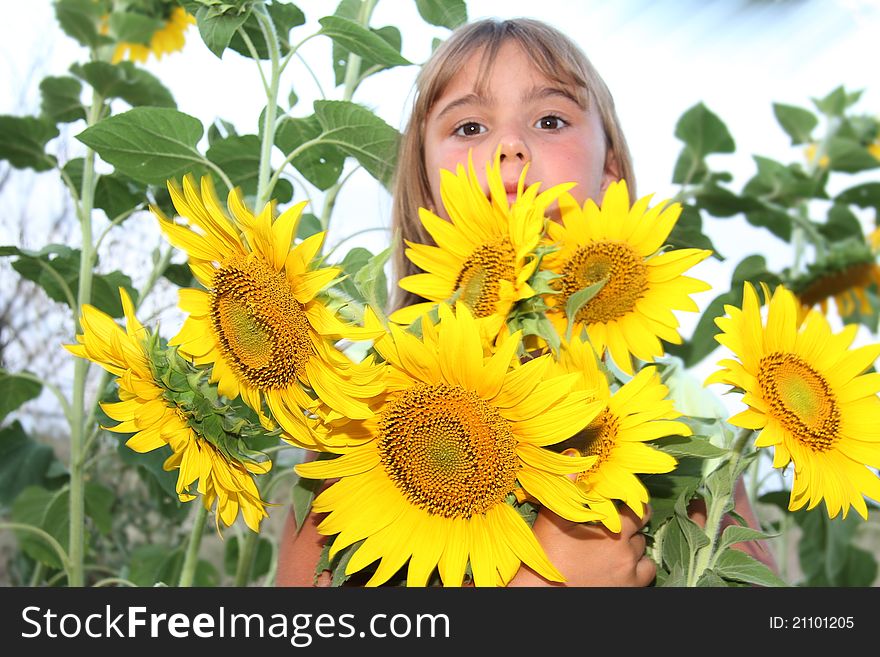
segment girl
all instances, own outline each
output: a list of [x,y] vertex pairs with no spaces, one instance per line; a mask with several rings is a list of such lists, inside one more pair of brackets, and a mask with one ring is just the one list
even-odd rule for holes
[[[459,27],[434,53],[418,75],[412,111],[402,139],[393,196],[393,227],[402,239],[427,244],[433,243],[418,218],[421,206],[448,220],[440,195],[440,169],[454,171],[458,163],[466,163],[470,150],[478,175],[485,176],[484,163],[491,160],[500,147],[502,177],[508,194],[514,197],[521,172],[529,164],[525,185],[540,181],[543,189],[566,182],[578,183],[570,192],[581,205],[590,197],[599,203],[610,182],[624,179],[634,199],[635,185],[630,154],[608,88],[581,50],[559,31],[537,20],[525,19],[498,21],[488,18]],[[649,510],[642,519],[623,506],[621,533],[612,533],[600,525],[572,523],[542,508],[532,529],[553,564],[565,575],[567,586],[648,586],[656,575],[656,565],[645,553],[645,538],[641,531],[650,517]],[[315,581],[315,569],[325,538],[316,531],[321,518],[313,513],[298,533],[291,513],[281,539],[277,580],[278,585],[311,586]],[[553,585],[523,564],[509,586]],[[396,279],[419,272],[399,248],[393,262]],[[392,310],[424,300],[395,286]],[[738,512],[753,521],[743,493]],[[327,571],[316,580],[318,585],[330,584]],[[558,219],[558,207],[550,206],[549,217]],[[489,185],[480,179],[487,194]]]

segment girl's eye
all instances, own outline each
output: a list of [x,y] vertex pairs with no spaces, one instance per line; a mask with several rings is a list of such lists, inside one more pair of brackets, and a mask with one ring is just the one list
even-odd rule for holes
[[549,115],[539,119],[535,125],[538,128],[544,130],[557,130],[568,124],[564,120],[557,116]]
[[486,132],[485,126],[475,122],[466,122],[455,128],[454,133],[455,135],[468,137],[471,136],[475,136]]

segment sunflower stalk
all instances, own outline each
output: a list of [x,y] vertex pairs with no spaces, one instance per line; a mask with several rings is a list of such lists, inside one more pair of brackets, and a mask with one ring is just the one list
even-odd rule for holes
[[233,586],[242,587],[247,585],[252,571],[260,536],[257,532],[250,531],[245,534],[244,539],[239,541],[240,549],[238,557],[235,577]]
[[[70,420],[71,435],[70,456],[69,557],[69,586],[80,587],[84,585],[85,521],[85,452],[87,427],[85,420],[85,389],[89,366],[88,360],[80,359],[75,363]],[[92,216],[96,186],[95,151],[88,147],[86,152],[79,206],[79,217],[82,240],[79,273],[79,282],[74,317],[76,332],[80,330],[78,310],[91,301],[91,293],[94,255],[92,229]],[[104,109],[104,98],[95,92],[87,119],[87,125],[91,126],[99,121]]]
[[207,515],[207,510],[204,504],[200,501],[195,504],[196,508],[180,577],[178,584],[181,587],[191,587],[194,581],[198,563],[198,555],[202,537],[206,523]]
[[255,204],[255,208],[258,213],[269,200],[274,184],[271,184],[271,155],[276,133],[276,116],[281,70],[278,37],[274,25],[264,5],[260,4],[255,10],[255,15],[259,23],[268,48],[271,69],[267,89],[267,103],[265,112],[259,164],[258,183]]
[[737,436],[730,448],[728,460],[726,464],[719,466],[727,469],[729,484],[723,491],[717,491],[708,498],[704,531],[709,543],[698,549],[689,569],[687,581],[687,587],[695,587],[701,576],[714,563],[722,519],[727,510],[731,507],[737,480],[740,473],[740,464],[743,457],[742,453],[746,444],[753,434],[752,429],[742,429]]

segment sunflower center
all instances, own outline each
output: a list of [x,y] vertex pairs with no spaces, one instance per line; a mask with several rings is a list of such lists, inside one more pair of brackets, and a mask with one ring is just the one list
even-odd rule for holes
[[840,412],[834,395],[824,377],[794,354],[775,352],[761,359],[758,381],[765,398],[769,403],[773,414],[791,434],[805,446],[822,453],[831,448],[838,439],[840,423]]
[[578,474],[578,481],[587,479],[599,470],[602,465],[609,457],[616,444],[619,428],[619,418],[606,408],[584,429],[577,434],[578,449],[582,456],[598,456],[596,460],[589,470]]
[[298,377],[305,378],[305,365],[312,353],[309,324],[301,305],[294,297],[284,274],[273,271],[260,259],[236,257],[226,262],[214,274],[211,298],[211,314],[213,326],[221,351],[239,376],[252,386],[262,389],[286,388]]
[[471,391],[444,384],[419,384],[402,392],[380,415],[378,448],[388,475],[412,504],[429,512],[448,518],[467,518],[484,513],[497,504],[503,503],[507,495],[514,490],[518,460],[515,453],[516,441],[505,419],[492,407]]
[[561,294],[563,308],[571,295],[602,280],[606,281],[601,290],[578,311],[574,321],[581,323],[592,323],[612,321],[632,311],[637,301],[643,297],[648,287],[647,266],[637,252],[628,244],[601,240],[579,248],[565,264],[561,277],[554,282]]
[[473,251],[463,264],[453,287],[459,292],[459,297],[477,317],[486,317],[496,312],[496,305],[500,296],[501,281],[505,280],[514,283],[514,263],[516,254],[509,240],[505,238],[493,244],[483,244]]

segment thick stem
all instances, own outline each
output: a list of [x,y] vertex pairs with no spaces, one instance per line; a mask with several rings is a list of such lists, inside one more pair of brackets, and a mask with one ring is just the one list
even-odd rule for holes
[[[90,362],[85,359],[77,359],[74,365],[74,376],[70,420],[71,435],[70,456],[70,510],[69,555],[70,563],[69,586],[80,587],[84,585],[85,520],[85,497],[84,465],[86,456],[84,447],[87,428],[85,422],[85,388]],[[79,310],[83,305],[90,303],[94,257],[92,229],[92,216],[96,179],[94,150],[87,149],[84,168],[79,218],[82,238],[77,304],[74,310],[76,332],[80,333]],[[93,125],[100,119],[104,105],[103,97],[95,93],[88,117],[88,126]]]
[[198,563],[198,557],[200,545],[205,526],[208,513],[201,499],[194,500],[196,510],[184,560],[179,582],[179,587],[191,587],[193,583]]
[[267,88],[267,103],[264,117],[258,177],[258,185],[254,211],[260,212],[269,199],[273,186],[270,182],[271,172],[271,156],[276,130],[276,119],[281,68],[277,36],[274,26],[270,17],[266,14],[264,9],[258,9],[255,14],[260,24],[268,49],[270,60],[271,70]]
[[257,532],[247,531],[244,539],[239,541],[240,547],[238,558],[237,568],[234,582],[234,586],[239,587],[246,586],[253,568],[254,561],[260,536]]

